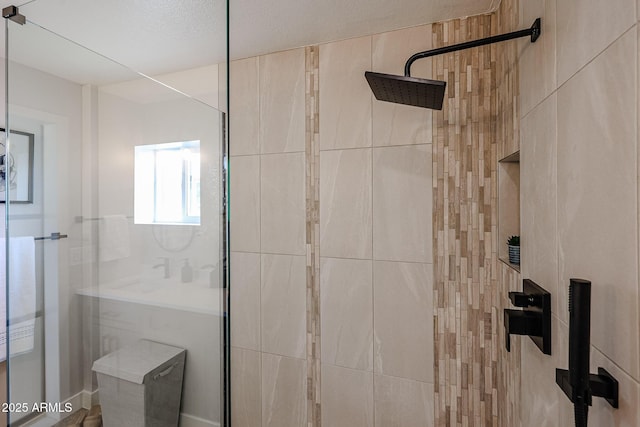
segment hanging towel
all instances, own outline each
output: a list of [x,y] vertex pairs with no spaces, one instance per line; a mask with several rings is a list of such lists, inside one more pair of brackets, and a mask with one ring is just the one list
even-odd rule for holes
[[[35,242],[33,236],[27,237],[15,237],[9,239],[9,255],[8,259],[9,275],[9,332],[10,340],[9,345],[10,355],[14,355],[31,351],[34,346],[34,335],[36,304],[35,251]],[[6,238],[0,238],[0,281],[2,285],[0,289],[0,360],[4,360],[6,356],[6,309],[7,305],[6,296]]]
[[105,262],[129,257],[131,253],[130,248],[130,243],[128,223],[126,216],[122,215],[106,215],[99,223],[99,253],[100,261]]

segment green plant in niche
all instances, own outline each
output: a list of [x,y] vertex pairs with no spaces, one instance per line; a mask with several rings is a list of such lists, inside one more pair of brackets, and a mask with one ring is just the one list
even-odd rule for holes
[[508,238],[507,243],[510,246],[520,246],[520,236],[515,235]]
[[516,265],[520,265],[520,236],[515,235],[508,238],[507,242],[508,246],[509,262]]

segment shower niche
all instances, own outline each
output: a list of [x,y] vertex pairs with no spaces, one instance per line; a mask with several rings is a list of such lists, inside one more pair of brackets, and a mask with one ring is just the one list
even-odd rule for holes
[[517,151],[499,160],[498,165],[498,234],[499,238],[498,245],[498,255],[500,260],[514,269],[519,272],[520,270],[520,265],[509,262],[509,256],[507,242],[510,236],[520,236],[520,152]]

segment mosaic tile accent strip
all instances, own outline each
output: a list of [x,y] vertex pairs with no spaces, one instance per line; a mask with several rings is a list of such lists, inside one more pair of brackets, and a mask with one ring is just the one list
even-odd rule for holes
[[[496,395],[497,411],[498,417],[496,425],[502,427],[517,427],[521,426],[520,417],[521,339],[512,340],[511,352],[506,352],[503,321],[503,309],[511,306],[508,296],[509,290],[521,290],[521,275],[503,262],[498,262],[498,288],[494,300],[493,328],[495,373]],[[520,114],[519,109],[519,80],[517,50],[518,42],[512,41],[495,45],[496,73],[497,124],[496,128],[498,147],[497,159],[501,159],[518,151],[520,142],[519,133]],[[494,13],[492,23],[493,35],[519,30],[519,7],[518,0],[503,0],[498,10]]]
[[[472,49],[435,57],[433,63],[433,78],[448,81],[443,110],[433,113],[434,252],[435,390],[435,426],[519,426],[520,354],[519,342],[508,354],[504,348],[502,310],[508,305],[507,290],[519,287],[520,275],[498,260],[497,161],[507,153],[517,150],[519,135],[517,54],[515,41]],[[496,13],[433,24],[433,48],[515,30],[518,23],[518,0],[503,0]]]
[[[496,406],[495,362],[493,348],[494,314],[492,296],[497,288],[496,263],[498,258],[495,237],[497,233],[497,192],[495,120],[496,116],[495,67],[492,53],[493,45],[434,57],[433,74],[435,79],[448,81],[443,111],[434,112],[433,140],[434,226],[435,281],[434,285],[435,343],[435,396],[434,409],[437,426],[495,426]],[[484,15],[432,25],[434,47],[487,37],[491,34],[492,16]]]
[[320,157],[319,134],[319,46],[310,46],[305,49],[305,85],[306,89],[305,102],[306,131],[305,136],[306,175],[305,179],[306,189],[306,212],[307,296],[307,325],[306,329],[307,339],[306,349],[307,371],[307,427],[321,427],[321,352],[320,339],[321,335],[320,308],[320,288],[319,277],[320,259],[319,236],[319,165]]
[[[520,121],[519,106],[519,79],[517,53],[517,40],[494,45],[495,53],[496,73],[497,111],[496,129],[498,145],[498,160],[503,158],[519,150],[519,125]],[[500,8],[492,15],[492,22],[493,34],[501,34],[521,29],[519,23],[518,0],[502,0]],[[521,28],[525,28],[532,23],[525,23]]]

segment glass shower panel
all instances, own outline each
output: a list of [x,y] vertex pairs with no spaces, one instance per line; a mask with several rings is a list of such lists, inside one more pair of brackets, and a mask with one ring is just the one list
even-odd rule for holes
[[[130,374],[136,369],[124,355],[140,357],[149,372],[142,382],[148,391],[152,382],[170,378],[173,383],[169,398],[178,394],[181,423],[191,425],[225,425],[223,400],[225,244],[224,185],[225,115],[220,110],[125,67],[31,21],[28,11],[38,8],[38,0],[19,10],[28,18],[24,26],[8,20],[7,112],[5,122],[9,140],[0,167],[4,161],[5,232],[7,308],[10,337],[5,352],[10,425],[51,426],[69,416],[88,419],[99,416],[115,425],[133,425],[135,416],[170,417],[167,400],[136,409],[127,387],[138,384]],[[187,350],[181,386],[174,360],[156,360],[159,348],[147,341]],[[192,79],[192,73],[174,73],[175,82]],[[139,212],[146,213],[145,221],[134,220]]]

